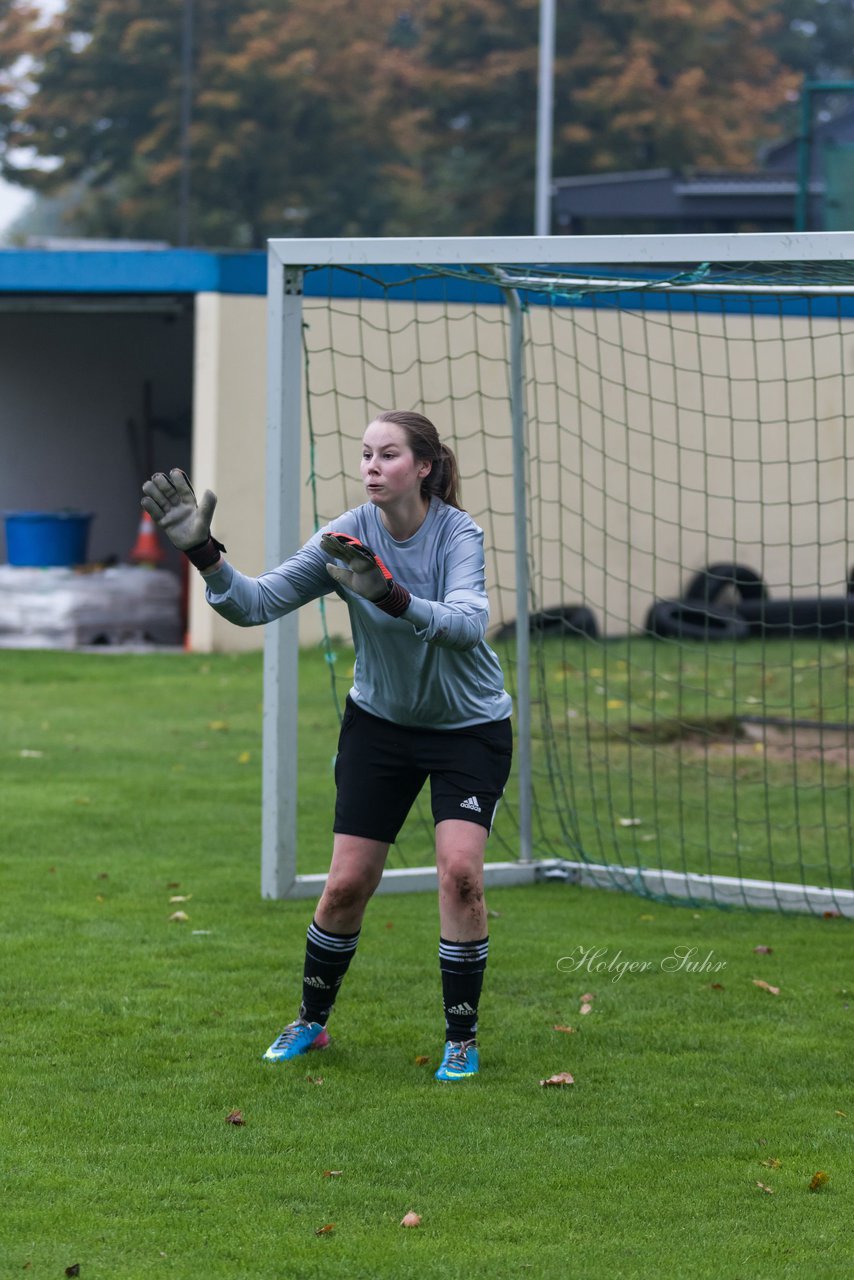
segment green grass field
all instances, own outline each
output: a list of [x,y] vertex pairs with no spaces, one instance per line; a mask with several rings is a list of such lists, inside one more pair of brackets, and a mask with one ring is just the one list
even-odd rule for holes
[[[618,644],[546,646],[544,687],[561,690],[557,706],[575,712],[553,750],[560,782],[549,815],[559,812],[585,855],[599,861],[853,889],[850,833],[854,822],[849,774],[854,764],[854,741],[845,727],[854,720],[851,707],[852,671],[844,645],[812,640],[681,645],[634,637]],[[640,817],[638,826],[620,827],[618,815]]]
[[[261,669],[260,657],[136,656],[0,652],[2,1000],[0,1276],[62,1277],[76,1263],[84,1280],[147,1277],[411,1277],[415,1280],[496,1277],[750,1280],[850,1276],[854,1249],[851,923],[845,920],[681,908],[553,884],[489,894],[491,949],[481,1016],[482,1074],[466,1085],[443,1088],[432,1079],[442,1042],[436,901],[420,895],[375,898],[332,1025],[333,1047],[291,1066],[267,1067],[258,1057],[295,1008],[310,903],[262,902],[259,892]],[[323,657],[314,651],[301,656],[300,870],[320,870],[328,857],[335,730]],[[427,857],[419,826],[407,835],[411,862]],[[575,1076],[571,1086],[543,1089],[538,1081],[563,1070]],[[418,1229],[398,1225],[408,1210],[422,1215]],[[819,1191],[808,1189],[819,1170],[829,1177]],[[669,958],[690,953],[696,969]],[[246,1124],[225,1123],[238,1108]]]

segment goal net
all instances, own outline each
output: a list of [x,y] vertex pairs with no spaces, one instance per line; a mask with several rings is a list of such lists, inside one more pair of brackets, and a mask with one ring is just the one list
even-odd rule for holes
[[[364,500],[357,472],[364,426],[383,408],[417,409],[433,420],[460,460],[464,505],[485,532],[491,643],[499,654],[515,704],[516,768],[491,841],[493,880],[564,877],[665,899],[853,913],[849,634],[854,626],[854,554],[849,547],[854,468],[848,425],[854,398],[854,234],[477,241],[271,241],[271,416],[267,505],[269,561],[281,561],[306,533]],[[294,630],[285,628],[266,653],[265,894],[315,893],[318,877],[300,876],[284,788],[296,787]],[[421,887],[431,879],[432,829],[416,811],[391,854],[389,888]],[[346,609],[333,595],[322,606],[332,717],[347,693],[352,663]]]

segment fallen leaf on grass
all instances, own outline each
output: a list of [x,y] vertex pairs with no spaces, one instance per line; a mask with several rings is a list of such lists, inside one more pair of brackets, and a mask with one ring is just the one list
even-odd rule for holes
[[178,910],[168,917],[168,922],[181,923],[189,921],[190,917],[185,912]]
[[243,1113],[238,1109],[233,1109],[225,1118],[225,1123],[237,1126],[241,1126],[245,1124]]
[[169,903],[172,904],[186,902],[192,899],[192,893],[187,895],[174,895],[169,898]]
[[554,1086],[558,1087],[574,1083],[574,1077],[568,1072],[561,1072],[553,1075],[547,1079],[540,1080],[540,1087]]
[[843,1111],[839,1110],[835,1110],[834,1114],[839,1117],[847,1118],[847,1114]]
[[769,984],[765,981],[761,979],[753,979],[753,984],[762,989],[775,996],[780,994],[780,989]]
[[306,1075],[306,1081],[311,1084],[316,1085],[321,1085],[325,1082],[323,1077],[314,1077],[310,1075]]
[[592,1010],[592,1006],[589,1002],[585,1002],[581,1004],[579,1011],[580,1015],[585,1015],[589,1014]]
[[640,826],[642,823],[642,819],[636,817],[618,818],[619,825],[622,827],[631,827]]
[[41,750],[23,749],[19,753],[20,758],[42,758],[44,754]]
[[424,1066],[428,1064],[430,1060],[429,1056],[423,1055],[419,1055],[415,1057],[414,1062],[416,1066]]
[[723,990],[725,989],[723,984],[716,982],[710,984],[711,989],[719,990]]
[[554,1031],[559,1032],[570,1034],[577,1032],[574,1027],[566,1025],[554,1025],[553,1028]]
[[97,894],[95,900],[99,903],[105,903],[105,897],[101,894]]
[[823,918],[828,919],[841,918],[841,912],[834,910],[828,910],[823,912]]
[[314,1230],[315,1236],[320,1236],[327,1235],[333,1232],[336,1224],[330,1223]]
[[216,720],[209,722],[208,727],[210,730],[218,732],[227,731],[228,725],[226,721],[219,720]]
[[101,880],[105,880],[109,879],[109,873],[103,872],[98,874],[97,879]]
[[167,882],[166,887],[169,889],[176,889],[181,887],[180,882]]
[[813,1176],[809,1184],[809,1190],[813,1192],[818,1191],[827,1184],[829,1180],[829,1176],[826,1172],[818,1171]]
[[762,1166],[774,1169],[778,1169],[782,1167],[782,1162],[777,1158],[771,1158],[759,1162]]
[[421,1216],[411,1211],[410,1210],[403,1218],[400,1223],[400,1226],[409,1228],[421,1226],[422,1221]]
[[251,753],[247,750],[243,750],[238,756],[236,761],[240,764],[246,764],[250,762],[251,758]]
[[757,1181],[757,1187],[761,1189],[765,1192],[769,1194],[774,1194],[773,1189],[768,1186],[761,1181]]
[[80,1275],[80,1263],[74,1263],[65,1268],[64,1274],[68,1277],[75,1277]]
[[773,950],[770,946],[764,945],[759,945],[753,948],[753,952],[756,954],[772,954]]
[[343,1170],[324,1170],[322,1176],[331,1178],[332,1177],[337,1177],[342,1176]]

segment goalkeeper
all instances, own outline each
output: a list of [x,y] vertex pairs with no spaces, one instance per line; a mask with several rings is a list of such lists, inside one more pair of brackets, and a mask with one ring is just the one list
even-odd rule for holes
[[327,525],[281,566],[251,579],[222,558],[223,547],[209,532],[217,497],[208,490],[198,505],[186,476],[180,470],[155,474],[143,487],[142,507],[205,576],[207,601],[219,614],[241,627],[268,623],[333,590],[348,604],[356,656],[353,680],[342,721],[335,765],[336,798],[331,868],[307,935],[302,1000],[297,1019],[284,1028],[263,1057],[278,1063],[329,1044],[327,1024],[338,990],[354,954],[367,904],[380,881],[387,855],[425,781],[429,778],[435,831],[440,923],[439,953],[445,1021],[445,1051],[436,1079],[455,1082],[478,1073],[477,1017],[489,945],[482,873],[486,841],[509,773],[512,753],[511,706],[497,657],[483,639],[488,619],[482,532],[459,504],[457,462],[428,419],[415,412],[390,411],[379,414],[367,427],[362,442],[361,475],[368,501]]

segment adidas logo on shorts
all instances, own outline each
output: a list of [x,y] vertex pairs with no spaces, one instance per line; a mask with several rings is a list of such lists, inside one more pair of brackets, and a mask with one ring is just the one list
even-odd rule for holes
[[466,809],[479,813],[482,812],[481,808],[475,796],[472,796],[460,803],[460,807]]

